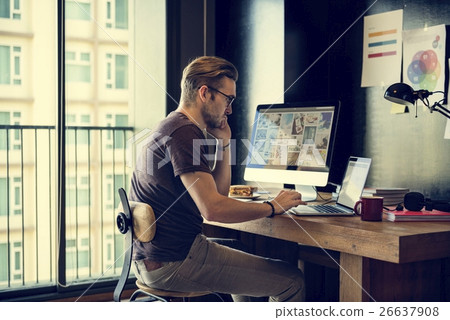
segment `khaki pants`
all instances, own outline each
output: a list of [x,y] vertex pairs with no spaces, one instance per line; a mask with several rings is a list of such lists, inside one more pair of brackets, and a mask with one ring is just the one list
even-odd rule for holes
[[207,291],[232,294],[234,299],[240,301],[239,296],[262,297],[270,297],[269,301],[304,301],[304,284],[303,273],[297,268],[283,261],[265,258],[243,252],[211,241],[202,235],[198,235],[192,245],[188,255],[184,261],[180,261],[163,263],[163,267],[149,272],[147,271],[143,260],[133,261],[132,265],[136,276],[140,281],[153,288],[175,291],[191,292],[196,291]]

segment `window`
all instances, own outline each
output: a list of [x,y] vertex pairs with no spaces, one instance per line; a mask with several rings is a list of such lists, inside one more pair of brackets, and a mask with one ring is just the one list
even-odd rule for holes
[[90,53],[86,52],[78,52],[68,51],[65,56],[66,60],[66,78],[67,82],[78,82],[91,83],[91,70],[90,57]]
[[106,27],[109,28],[124,29],[128,29],[128,0],[117,0],[113,1],[111,0],[106,1]]
[[18,281],[22,279],[22,243],[20,242],[13,242],[12,259],[13,264],[12,273],[12,279],[16,281]]
[[21,72],[21,51],[22,51],[20,46],[13,46],[11,49],[11,46],[0,45],[0,84],[7,85],[21,85],[22,81]]
[[[90,131],[87,129],[77,128],[76,130],[73,128],[68,128],[66,135],[66,143],[69,145],[89,145],[90,139],[89,134],[90,136]],[[66,115],[66,126],[85,126],[90,125],[91,121],[91,116],[88,114],[72,114],[70,113]]]
[[[8,281],[8,272],[12,273],[11,274],[11,278],[12,282],[20,282],[23,277],[22,258],[23,252],[22,245],[22,241],[11,242],[8,251],[8,243],[0,243],[0,261],[6,262],[9,261],[9,267],[7,263],[3,263],[0,269],[0,283],[4,283]],[[8,257],[8,252],[9,250],[9,260]]]
[[106,255],[106,260],[107,268],[122,268],[123,263],[123,259],[121,257],[123,253],[124,241],[124,236],[120,234],[119,235],[115,234],[116,235],[108,234],[106,237],[105,245],[106,247],[105,251]]
[[66,179],[66,207],[71,207],[90,206],[89,180],[89,176],[82,175],[77,177],[73,176],[68,176]]
[[[0,216],[7,216],[9,211],[10,215],[20,215],[22,212],[22,200],[21,196],[22,192],[22,180],[20,177],[16,177],[9,179],[9,185],[8,183],[8,179],[4,177],[0,177]],[[9,195],[9,201],[7,200]]]
[[20,5],[21,1],[19,0],[0,0],[0,18],[4,18],[8,19],[19,20],[21,19],[21,10]]
[[71,0],[66,0],[65,5],[65,9],[66,19],[78,20],[82,20],[89,21],[91,18],[91,6],[90,1],[82,0],[73,1]]
[[66,268],[69,270],[76,270],[82,268],[89,268],[89,238],[79,238],[79,240],[73,239],[66,239]]
[[11,190],[11,195],[12,199],[11,204],[12,211],[14,215],[18,215],[22,214],[22,197],[21,199],[22,191],[22,178],[20,177],[15,177],[12,179]]
[[[19,129],[0,129],[0,151],[5,150],[9,147],[10,150],[21,150],[21,134]],[[21,112],[0,112],[0,125],[20,125]]]
[[0,178],[0,216],[6,216],[8,213],[8,194],[7,190],[8,190],[7,178]]
[[[106,145],[107,149],[112,149],[114,144],[114,149],[122,149],[126,146],[125,132],[122,130],[107,130],[107,138]],[[107,127],[126,127],[128,124],[128,115],[121,114],[117,114],[113,116],[112,114],[107,114],[106,117]],[[113,139],[114,136],[114,141]]]
[[106,54],[106,62],[107,66],[106,71],[107,72],[106,77],[107,78],[106,83],[106,88],[111,89],[128,89],[128,57],[125,55],[120,55]]
[[[92,0],[41,1],[37,0],[0,0],[0,171],[0,300],[20,297],[30,294],[78,290],[77,283],[114,283],[120,272],[123,237],[116,229],[117,188],[130,183],[131,167],[127,166],[125,144],[133,133],[128,116],[130,109],[149,99],[159,99],[157,113],[165,113],[165,93],[158,88],[140,91],[134,89],[134,83],[148,80],[148,75],[140,72],[131,77],[134,67],[127,57],[129,52],[146,57],[158,65],[165,64],[165,19],[166,1]],[[65,22],[57,18],[58,6],[65,3]],[[143,34],[156,45],[150,48],[140,40]],[[61,51],[57,48],[65,48],[65,65],[59,65]],[[164,79],[165,68],[158,68],[158,79]],[[146,12],[140,16],[135,20],[135,12]],[[65,127],[60,126],[60,119],[65,119]],[[50,54],[40,54],[39,47]],[[64,96],[56,91],[65,88]],[[116,268],[110,271],[105,268],[112,265]],[[117,126],[129,128],[115,130]],[[110,26],[106,27],[106,15]]]
[[123,174],[107,174],[106,177],[106,202],[105,200],[106,209],[113,209],[118,207],[120,200],[117,190],[122,187],[128,191],[128,179],[129,179],[128,175],[124,176]]

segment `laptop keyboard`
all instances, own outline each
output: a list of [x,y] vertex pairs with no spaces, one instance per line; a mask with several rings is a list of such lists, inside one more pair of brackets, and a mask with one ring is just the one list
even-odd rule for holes
[[338,207],[331,205],[314,205],[315,210],[326,213],[345,213],[348,212]]

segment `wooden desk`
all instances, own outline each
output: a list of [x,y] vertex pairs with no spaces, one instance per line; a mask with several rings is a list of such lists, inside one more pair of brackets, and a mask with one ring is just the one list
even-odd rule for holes
[[285,214],[271,219],[267,218],[243,223],[230,224],[216,223],[205,221],[205,225],[235,230],[340,252],[339,265],[339,301],[442,301],[450,298],[450,258],[450,222],[373,222],[361,221],[359,217],[299,217]]

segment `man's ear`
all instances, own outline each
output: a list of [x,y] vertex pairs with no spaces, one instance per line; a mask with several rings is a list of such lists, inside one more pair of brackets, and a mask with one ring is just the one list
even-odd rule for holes
[[205,85],[201,86],[198,90],[198,93],[200,98],[202,102],[206,102],[206,96],[208,89],[209,88]]

